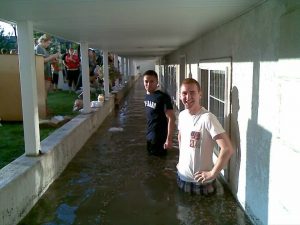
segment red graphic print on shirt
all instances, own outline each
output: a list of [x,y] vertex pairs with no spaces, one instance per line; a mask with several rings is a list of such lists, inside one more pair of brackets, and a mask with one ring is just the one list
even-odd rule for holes
[[201,136],[201,133],[198,131],[192,131],[191,134],[190,143],[190,147],[194,148],[199,145],[199,141]]

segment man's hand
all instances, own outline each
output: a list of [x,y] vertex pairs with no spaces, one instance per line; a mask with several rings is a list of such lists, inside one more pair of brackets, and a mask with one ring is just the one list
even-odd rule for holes
[[164,149],[171,149],[173,146],[173,144],[172,140],[169,140],[167,139],[164,145]]
[[218,175],[215,175],[211,172],[213,171],[199,171],[194,174],[194,179],[198,182],[204,183],[207,182],[211,181],[217,178],[215,177]]

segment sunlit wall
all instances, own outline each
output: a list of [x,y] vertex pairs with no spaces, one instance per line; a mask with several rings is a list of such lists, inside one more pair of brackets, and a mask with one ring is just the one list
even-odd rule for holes
[[[192,65],[197,65],[205,61],[216,61],[225,58],[231,58],[231,65],[229,89],[231,95],[230,104],[230,128],[229,133],[236,152],[229,164],[230,171],[228,184],[237,199],[255,224],[300,224],[300,218],[298,214],[300,206],[300,195],[296,194],[300,187],[296,181],[300,170],[300,145],[298,141],[298,130],[300,126],[299,112],[300,104],[298,97],[300,86],[300,2],[289,0],[284,1],[278,0],[266,1],[266,2],[228,22],[224,21],[224,25],[200,37],[192,43],[182,48],[166,57],[166,63],[170,65],[180,65],[182,54],[186,59],[186,78],[190,73],[193,78],[198,78],[197,72]],[[176,73],[178,83],[181,75]]]

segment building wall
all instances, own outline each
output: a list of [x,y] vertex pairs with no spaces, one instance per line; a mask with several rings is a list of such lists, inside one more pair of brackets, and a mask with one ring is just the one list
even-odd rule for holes
[[[155,60],[151,60],[152,59],[148,60],[134,60],[135,68],[135,74],[134,72],[135,76],[137,74],[142,74],[148,70],[155,70]],[[136,68],[139,67],[139,69]]]
[[300,122],[298,114],[300,107],[297,93],[300,86],[300,2],[291,0],[269,0],[238,17],[207,33],[188,45],[167,56],[165,59],[168,65],[180,65],[180,56],[185,55],[187,64],[195,64],[205,61],[215,61],[219,59],[232,58],[231,64],[232,74],[230,87],[232,96],[230,118],[230,135],[236,151],[230,163],[228,182],[233,193],[255,224],[300,224],[300,218],[298,214],[300,201],[300,196],[296,193],[300,188],[300,184],[295,180],[300,170],[300,145],[297,139],[298,129]]

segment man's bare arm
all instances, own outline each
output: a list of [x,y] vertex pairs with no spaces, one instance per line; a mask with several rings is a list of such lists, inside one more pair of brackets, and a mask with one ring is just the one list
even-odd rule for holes
[[218,176],[222,169],[224,169],[234,151],[230,140],[226,133],[223,133],[218,135],[214,138],[216,142],[220,148],[220,152],[218,156],[217,160],[214,166],[211,171],[199,171],[195,173],[195,179],[197,182],[201,182],[203,183],[214,179]]
[[164,145],[164,148],[167,149],[172,148],[173,144],[173,137],[175,125],[175,117],[174,110],[170,110],[172,109],[168,110],[165,113],[168,120],[168,132],[166,141]]

